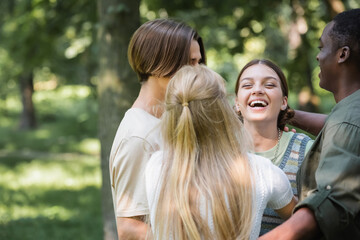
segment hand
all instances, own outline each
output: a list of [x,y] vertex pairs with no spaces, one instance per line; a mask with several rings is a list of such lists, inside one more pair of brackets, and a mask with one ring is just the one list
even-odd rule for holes
[[[289,132],[289,127],[285,126],[284,129],[285,132]],[[292,128],[291,131],[295,133],[296,133],[296,129]]]

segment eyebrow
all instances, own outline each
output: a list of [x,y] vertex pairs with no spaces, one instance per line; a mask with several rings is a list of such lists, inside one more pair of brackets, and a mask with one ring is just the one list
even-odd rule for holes
[[[278,78],[270,76],[265,76],[267,77],[261,78],[266,80],[271,79],[278,80]],[[249,77],[245,78],[240,79],[240,81],[248,80],[252,80],[255,78]]]

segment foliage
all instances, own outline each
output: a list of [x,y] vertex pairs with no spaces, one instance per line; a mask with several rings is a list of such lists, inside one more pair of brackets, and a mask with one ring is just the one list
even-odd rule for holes
[[321,0],[311,0],[307,1],[285,0],[278,1],[268,0],[261,1],[257,0],[249,1],[242,0],[238,1],[230,0],[217,1],[213,0],[178,0],[174,1],[158,0],[143,0],[141,13],[144,21],[159,17],[170,17],[187,22],[197,30],[203,38],[206,46],[209,66],[214,69],[227,79],[229,92],[233,92],[234,83],[241,68],[245,63],[254,58],[267,58],[271,59],[281,66],[288,78],[290,91],[298,94],[305,88],[319,95],[331,95],[318,88],[316,82],[318,78],[315,72],[319,71],[316,60],[318,40],[326,23],[331,20],[334,10],[338,10],[360,7],[360,4],[353,0],[337,1],[337,9],[331,5],[333,1]]
[[[95,49],[94,40],[96,31],[95,24],[97,20],[96,11],[96,2],[85,0],[74,1],[54,0],[2,0],[0,6],[0,52],[2,53],[0,59],[0,83],[7,85],[12,89],[15,84],[19,75],[25,72],[37,71],[39,73],[49,70],[56,75],[57,81],[62,81],[65,83],[75,83],[90,84],[91,77],[95,74]],[[7,96],[6,89],[2,88],[0,94]],[[35,75],[36,81],[47,80],[39,78],[40,74]]]
[[39,156],[30,153],[27,157],[21,156],[0,156],[0,172],[1,176],[0,185],[0,239],[29,239],[44,240],[51,239],[55,240],[76,239],[101,239],[102,234],[100,204],[100,172],[97,158],[74,155],[70,158],[58,154],[54,160],[54,156]]
[[[2,101],[2,106],[7,106],[8,110],[3,108],[0,121],[1,125],[0,132],[0,149],[12,151],[19,149],[25,150],[53,152],[62,152],[67,151],[81,153],[96,153],[99,149],[97,138],[97,108],[96,99],[92,96],[90,87],[80,86],[66,86],[53,90],[41,91],[35,92],[34,101],[39,112],[38,117],[41,126],[39,129],[28,131],[18,131],[15,129],[16,123],[14,120],[20,111],[19,104],[19,100],[15,96]],[[91,146],[93,149],[86,149],[85,146]]]
[[0,105],[7,107],[0,110],[0,150],[0,211],[0,239],[35,239],[40,240],[55,239],[102,239],[102,227],[100,201],[100,190],[101,180],[99,155],[99,143],[96,137],[97,102],[91,94],[91,88],[82,86],[66,86],[50,91],[39,91],[35,93],[34,100],[40,111],[38,110],[41,127],[35,130],[23,132],[16,129],[16,118],[20,109],[19,99],[12,97],[1,101]]

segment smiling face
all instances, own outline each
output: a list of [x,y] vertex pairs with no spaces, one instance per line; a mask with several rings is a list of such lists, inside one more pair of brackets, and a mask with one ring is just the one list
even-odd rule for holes
[[268,123],[272,122],[276,124],[280,110],[285,110],[287,106],[287,97],[283,95],[280,78],[273,69],[263,64],[256,64],[247,68],[242,74],[239,79],[238,90],[237,92],[236,103],[238,109],[241,113],[245,123],[259,122],[259,121]]

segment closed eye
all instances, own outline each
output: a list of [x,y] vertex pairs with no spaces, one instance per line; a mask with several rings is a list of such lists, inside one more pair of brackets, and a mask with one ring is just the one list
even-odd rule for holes
[[248,88],[252,86],[251,84],[244,84],[240,86],[243,88]]
[[198,59],[194,58],[195,59],[191,59],[191,65],[195,65],[200,64],[202,63],[202,59]]

